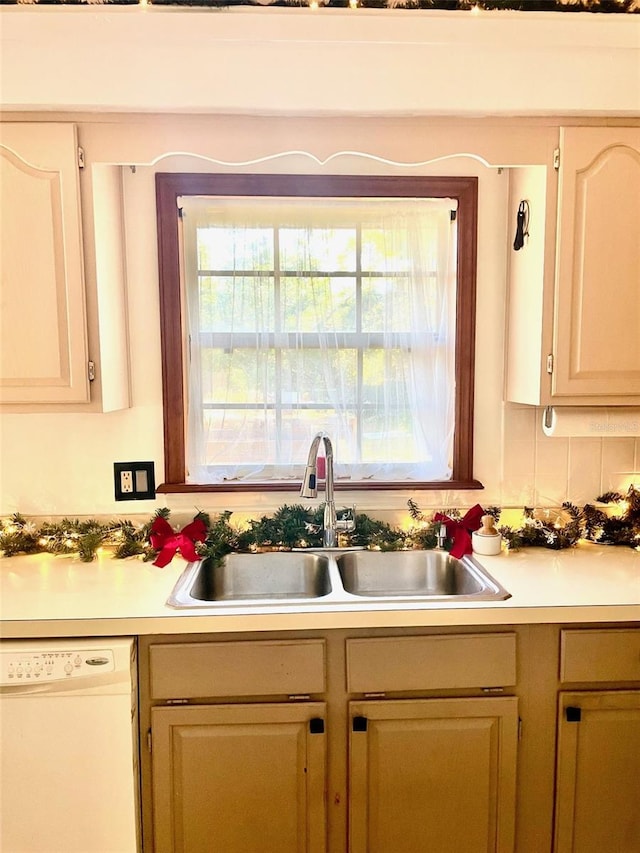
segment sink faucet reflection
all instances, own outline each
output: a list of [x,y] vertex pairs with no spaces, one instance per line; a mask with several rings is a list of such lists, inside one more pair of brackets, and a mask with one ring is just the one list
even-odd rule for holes
[[338,543],[337,530],[337,522],[334,493],[333,448],[329,436],[323,432],[319,432],[314,437],[311,444],[304,476],[300,492],[301,497],[312,498],[317,497],[317,458],[320,441],[324,443],[326,467],[325,476],[325,501],[323,531],[323,547],[336,548]]

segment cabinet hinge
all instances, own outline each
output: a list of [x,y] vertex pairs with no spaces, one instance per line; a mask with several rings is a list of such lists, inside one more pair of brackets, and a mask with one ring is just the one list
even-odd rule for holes
[[92,360],[88,361],[88,379],[91,383],[92,382],[94,381],[96,376],[95,369],[95,364]]
[[147,748],[149,753],[151,754],[152,750],[152,733],[150,728],[147,733]]
[[549,375],[553,374],[554,360],[553,354],[549,354],[547,357],[546,364],[546,370]]
[[555,150],[554,148],[553,161],[553,166],[555,170],[559,170],[560,166],[560,148],[556,148]]
[[518,718],[518,726],[517,735],[518,741],[521,741],[522,739],[523,723],[522,718]]
[[78,169],[85,169],[85,154],[84,149],[80,146],[78,146],[77,151],[77,159]]

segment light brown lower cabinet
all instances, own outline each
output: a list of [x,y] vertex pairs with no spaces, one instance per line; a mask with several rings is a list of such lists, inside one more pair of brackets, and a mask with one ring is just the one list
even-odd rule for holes
[[350,752],[349,853],[488,853],[512,853],[514,846],[518,713],[516,697],[350,702]]
[[635,626],[519,626],[491,629],[333,630],[275,635],[160,636],[139,638],[141,743],[150,734],[150,748],[141,754],[144,853],[640,853],[640,630]]
[[152,709],[153,758],[152,762],[155,853],[324,853],[326,848],[325,789],[326,734],[324,724],[325,708],[323,703],[261,704],[245,705],[158,707]]
[[640,849],[640,690],[625,691],[564,692],[560,694],[559,706],[555,838],[554,853],[638,853]]

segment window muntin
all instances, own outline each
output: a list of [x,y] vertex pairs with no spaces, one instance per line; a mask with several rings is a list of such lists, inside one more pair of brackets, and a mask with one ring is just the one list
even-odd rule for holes
[[[450,197],[458,203],[458,225],[455,363],[455,420],[453,443],[453,469],[450,481],[379,482],[360,462],[352,467],[350,487],[375,483],[376,488],[410,487],[415,488],[479,488],[472,474],[473,353],[477,185],[476,178],[416,179],[289,176],[157,175],[165,408],[166,483],[161,487],[166,491],[205,489],[252,488],[250,483],[235,482],[217,486],[200,482],[185,483],[185,429],[176,416],[184,414],[185,387],[182,381],[182,325],[177,324],[182,307],[179,303],[179,260],[176,207],[177,198],[211,193],[224,205],[239,192],[260,198],[269,195],[339,198],[351,196],[365,197]],[[361,433],[376,433],[376,413],[363,408],[362,399],[368,378],[379,376],[382,364],[397,365],[403,360],[393,349],[389,332],[376,332],[376,309],[391,272],[395,273],[395,287],[405,271],[399,262],[394,270],[378,276],[375,242],[361,253],[358,289],[361,305],[355,313],[352,300],[338,298],[354,286],[353,255],[339,222],[328,241],[320,228],[308,243],[311,262],[304,276],[299,270],[279,268],[278,274],[289,305],[299,305],[309,281],[323,279],[321,289],[325,294],[333,284],[335,293],[331,336],[342,338],[342,346],[334,357],[355,359],[360,391],[350,388],[352,406],[345,404],[332,414],[337,427],[360,411]],[[332,424],[321,423],[328,410],[327,394],[300,401],[300,389],[289,390],[289,399],[279,403],[277,386],[273,382],[270,402],[268,386],[254,386],[261,406],[261,441],[273,448],[284,437],[295,435],[294,411],[308,413],[315,428],[324,425],[333,437]],[[212,241],[203,239],[201,270],[215,273],[219,285],[225,271],[233,273],[235,286],[241,278],[252,280],[274,274],[272,240],[254,226],[254,241],[261,253],[262,263],[238,264],[234,240],[224,239],[226,261],[214,267],[206,257]],[[284,365],[288,370],[314,375],[319,366],[310,354],[314,348],[296,346],[278,356],[276,350],[263,353],[240,371],[244,376],[273,374]],[[281,323],[262,335],[263,342],[286,343],[285,338],[305,336],[307,346],[313,336],[327,335],[327,324],[312,332],[310,317],[298,309],[275,313]],[[289,258],[300,237],[299,228],[282,229],[283,256]],[[387,350],[357,347],[357,337],[366,333],[371,340],[379,334]],[[277,480],[290,474],[276,464],[270,472],[275,479],[260,488],[288,488]],[[209,310],[209,332],[224,335],[222,317]],[[291,445],[297,463],[305,460],[307,449],[307,438]],[[398,462],[401,466],[409,444],[396,442]],[[340,445],[340,457],[347,460],[352,449],[348,444]],[[218,425],[230,422],[219,409],[215,415]],[[403,333],[400,320],[395,333],[399,340]],[[360,447],[366,446],[366,435],[360,436]],[[246,334],[255,336],[255,329],[245,328]],[[270,297],[262,297],[261,304],[268,305]],[[242,411],[247,399],[236,407]],[[240,343],[234,332],[234,344]]]

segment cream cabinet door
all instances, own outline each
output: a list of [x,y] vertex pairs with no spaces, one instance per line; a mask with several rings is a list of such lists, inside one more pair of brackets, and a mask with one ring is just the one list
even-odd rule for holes
[[154,846],[155,853],[324,853],[326,848],[325,805],[325,705],[320,703],[169,707],[152,708],[152,763]]
[[4,403],[75,403],[89,401],[88,367],[76,128],[71,124],[0,123],[0,173],[1,223],[0,235],[1,302],[0,325],[0,400]]
[[554,341],[554,361],[552,377],[552,395],[574,397],[586,396],[617,397],[613,402],[640,403],[640,128],[596,127],[561,128]]
[[510,853],[514,848],[516,772],[518,725],[517,699],[513,697],[487,698],[370,701],[350,703],[350,853]]
[[558,750],[555,835],[554,853],[637,853],[640,849],[640,691],[561,693],[558,732]]

